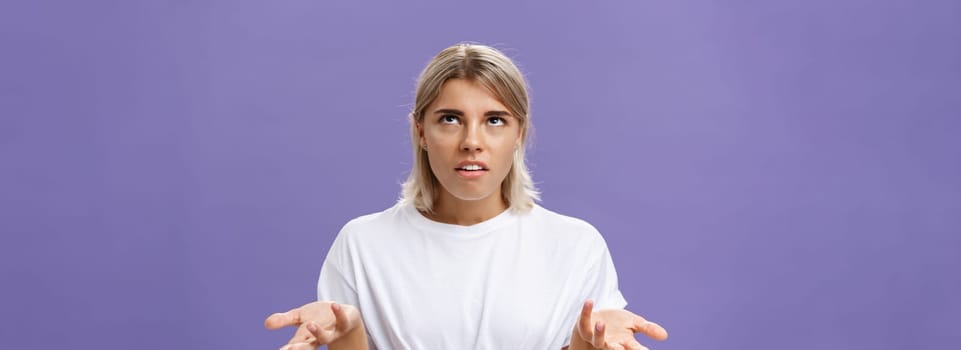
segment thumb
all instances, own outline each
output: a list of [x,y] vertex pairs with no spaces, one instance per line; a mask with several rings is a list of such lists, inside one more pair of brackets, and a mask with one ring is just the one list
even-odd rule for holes
[[273,330],[289,326],[299,325],[301,322],[301,312],[299,307],[283,313],[275,313],[271,315],[266,319],[264,324],[267,329]]

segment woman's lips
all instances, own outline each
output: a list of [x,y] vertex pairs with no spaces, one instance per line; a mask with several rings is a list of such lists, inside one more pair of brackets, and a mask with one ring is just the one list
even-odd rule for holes
[[471,171],[460,169],[456,169],[458,175],[464,178],[470,179],[474,179],[482,176],[486,174],[487,170],[475,170]]

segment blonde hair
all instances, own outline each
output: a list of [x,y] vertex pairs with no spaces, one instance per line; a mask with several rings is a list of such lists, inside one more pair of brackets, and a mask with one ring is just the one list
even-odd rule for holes
[[501,52],[491,47],[477,44],[462,43],[444,49],[432,59],[420,75],[417,84],[414,105],[410,114],[411,134],[411,142],[413,147],[414,163],[407,179],[402,185],[401,202],[411,203],[419,210],[431,213],[441,185],[430,168],[427,151],[420,147],[417,125],[423,122],[426,110],[438,96],[443,84],[450,79],[466,79],[480,84],[489,90],[508,110],[518,120],[521,132],[521,141],[514,154],[513,165],[501,185],[501,194],[506,203],[516,212],[525,212],[533,208],[535,200],[540,200],[540,196],[534,184],[525,162],[527,139],[532,129],[529,112],[529,100],[526,83],[522,74],[512,61]]

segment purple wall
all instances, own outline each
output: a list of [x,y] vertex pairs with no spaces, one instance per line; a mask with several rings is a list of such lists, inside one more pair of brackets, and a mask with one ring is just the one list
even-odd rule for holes
[[496,44],[514,57],[531,80],[536,136],[530,159],[547,208],[589,220],[607,236],[630,308],[668,327],[673,338],[654,349],[947,349],[961,343],[961,112],[961,3],[954,1],[647,1],[621,5],[590,1],[567,5],[551,1],[383,4],[342,1],[24,1],[0,2],[0,349],[38,349],[66,345],[87,349],[266,349],[279,347],[291,333],[263,330],[264,316],[311,300],[323,256],[339,227],[352,217],[390,207],[410,164],[407,113],[416,75],[436,51],[461,40]]

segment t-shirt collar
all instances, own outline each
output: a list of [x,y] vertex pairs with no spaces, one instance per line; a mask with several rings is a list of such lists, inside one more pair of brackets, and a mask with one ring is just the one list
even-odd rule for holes
[[502,212],[494,217],[476,224],[468,226],[444,223],[432,220],[426,217],[421,213],[410,203],[405,203],[403,209],[405,216],[416,226],[425,230],[442,234],[463,237],[467,238],[479,236],[493,231],[512,221],[516,216],[511,208],[507,208]]

